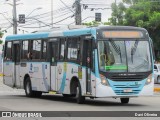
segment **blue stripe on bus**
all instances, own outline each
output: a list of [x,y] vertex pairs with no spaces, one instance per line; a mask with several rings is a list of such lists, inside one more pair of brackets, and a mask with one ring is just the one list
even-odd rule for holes
[[98,78],[100,78],[99,72],[98,63],[97,50],[95,50],[95,76]]
[[88,34],[91,34],[91,28],[87,28],[83,29],[79,29],[81,30],[76,29],[71,31],[65,31],[63,32],[64,36],[76,36]]
[[64,72],[61,84],[59,91],[59,93],[63,93],[65,87],[66,77],[66,72]]
[[26,40],[31,39],[35,39],[48,38],[49,34],[48,32],[42,32],[44,33],[39,33],[25,34],[15,35],[11,35],[6,37],[6,41],[7,41],[16,40],[14,41],[19,40],[24,40],[28,39]]
[[[80,66],[84,69],[86,69],[86,66],[82,66],[78,64],[69,62],[66,63],[69,64],[77,66],[77,67]],[[91,75],[92,73],[95,77],[97,75],[95,73],[91,71]],[[60,64],[65,62],[57,62],[57,64]]]

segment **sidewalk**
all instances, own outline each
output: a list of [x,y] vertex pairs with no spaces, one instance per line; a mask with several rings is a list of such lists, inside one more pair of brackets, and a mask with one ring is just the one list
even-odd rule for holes
[[0,76],[0,95],[9,95],[7,94],[12,95],[20,94],[24,95],[24,91],[25,90],[21,89],[12,88],[3,84],[3,77]]
[[160,84],[154,84],[154,92],[160,92]]

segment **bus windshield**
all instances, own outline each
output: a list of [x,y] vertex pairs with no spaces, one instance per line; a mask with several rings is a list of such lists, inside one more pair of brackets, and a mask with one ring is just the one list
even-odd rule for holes
[[151,71],[151,59],[149,47],[149,42],[141,39],[142,40],[136,39],[118,39],[108,39],[110,40],[106,40],[100,41],[98,43],[99,63],[99,65],[100,71],[107,72],[146,72]]

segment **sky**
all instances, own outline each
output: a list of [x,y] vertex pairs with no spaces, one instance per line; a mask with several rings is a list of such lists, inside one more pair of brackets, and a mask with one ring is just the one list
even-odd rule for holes
[[[49,29],[51,28],[51,2],[52,0],[17,0],[16,5],[17,3],[17,19],[19,14],[25,14],[26,18],[26,23],[24,24],[18,24],[18,34],[26,33],[36,31],[36,30]],[[106,22],[111,16],[111,4],[116,1],[114,0],[81,0],[82,10],[82,18],[83,22],[89,22],[94,20],[95,13],[102,13],[102,22]],[[74,8],[72,8],[72,6],[75,1],[76,0],[53,0],[53,18],[54,27],[57,27],[66,25],[70,24],[74,24],[74,20],[75,21],[73,16],[74,12]],[[13,34],[13,30],[12,25],[11,26],[13,16],[12,12],[13,6],[13,0],[8,0],[6,3],[6,0],[0,0],[0,28],[2,28],[2,30],[7,30],[7,32],[4,37],[9,34]],[[83,6],[89,4],[87,9],[83,9]],[[117,3],[121,1],[122,0],[117,0]],[[97,8],[93,10],[91,8]]]

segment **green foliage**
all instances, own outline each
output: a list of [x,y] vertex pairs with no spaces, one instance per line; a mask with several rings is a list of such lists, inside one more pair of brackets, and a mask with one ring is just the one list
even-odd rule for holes
[[124,20],[124,13],[126,9],[123,3],[119,3],[118,6],[114,3],[111,5],[112,11],[112,16],[109,20],[112,26],[113,25],[119,25],[123,24]]
[[0,44],[4,43],[3,42],[1,39],[3,36],[3,34],[0,30]]
[[101,24],[102,23],[95,21],[90,22],[82,23],[83,25],[90,26],[97,26]]
[[110,22],[106,22],[102,23],[102,22],[93,21],[91,22],[86,22],[81,24],[84,25],[91,27],[92,26],[98,26],[102,24],[103,25],[110,25]]

